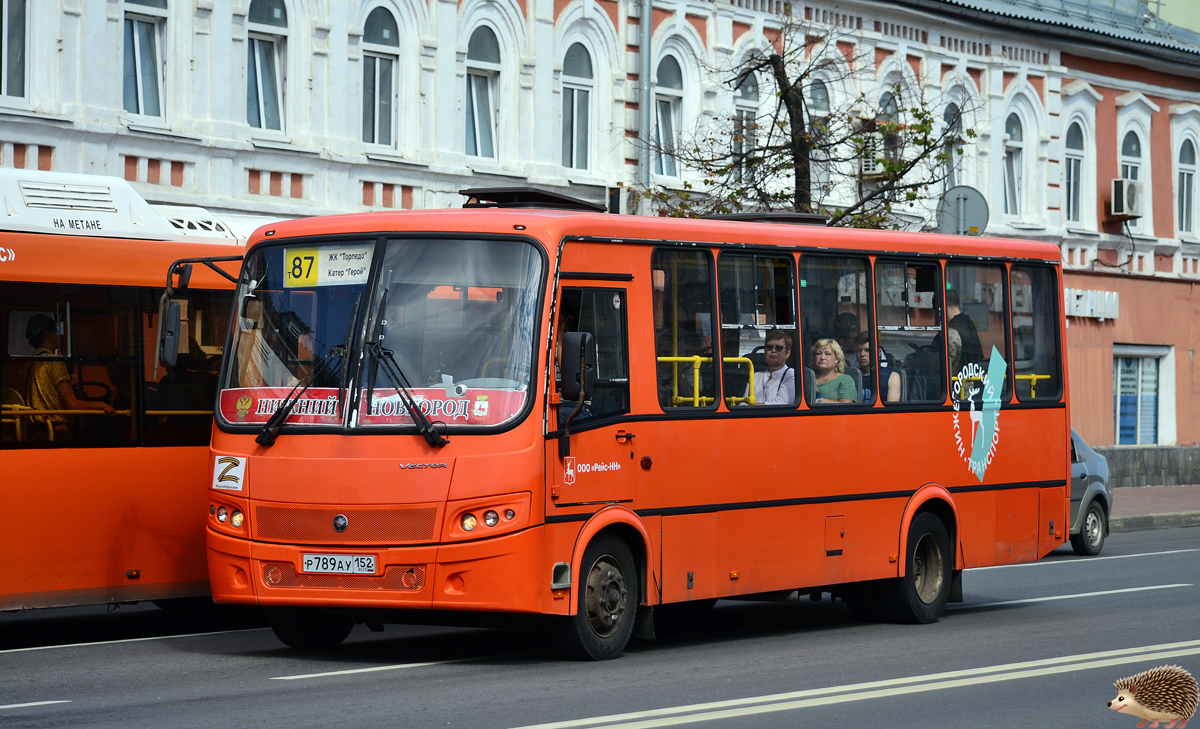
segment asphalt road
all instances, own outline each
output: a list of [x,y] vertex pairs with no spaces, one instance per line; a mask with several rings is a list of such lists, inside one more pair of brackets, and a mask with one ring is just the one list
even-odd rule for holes
[[1037,726],[1130,727],[1137,721],[1107,709],[1116,679],[1163,664],[1179,664],[1200,677],[1200,527],[1112,535],[1099,558],[1076,558],[1067,547],[1037,564],[968,571],[964,576],[964,604],[951,608],[937,624],[923,626],[856,623],[840,602],[762,603],[721,602],[700,624],[676,625],[657,641],[632,644],[625,657],[600,664],[559,661],[542,635],[527,632],[389,626],[381,635],[359,625],[339,651],[323,656],[300,655],[281,646],[255,610],[191,613],[138,606],[37,611],[0,616],[0,727],[164,726],[181,727],[551,727],[789,727],[813,725],[1023,727]]

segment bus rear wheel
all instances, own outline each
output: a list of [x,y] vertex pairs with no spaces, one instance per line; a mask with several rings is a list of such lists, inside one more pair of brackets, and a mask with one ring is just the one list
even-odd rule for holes
[[269,622],[274,633],[285,644],[298,650],[311,651],[331,650],[341,644],[355,626],[352,618],[307,608],[280,607],[268,609]]
[[939,618],[948,599],[952,580],[953,555],[947,530],[940,518],[930,512],[922,512],[914,517],[909,530],[904,568],[901,577],[889,581],[882,591],[883,606],[890,620],[902,623],[933,623]]
[[581,660],[606,660],[620,656],[632,636],[640,594],[637,570],[631,553],[624,541],[612,535],[603,535],[589,544],[581,562],[581,572],[576,583],[577,603],[577,614],[566,618],[562,627],[564,648],[568,655]]

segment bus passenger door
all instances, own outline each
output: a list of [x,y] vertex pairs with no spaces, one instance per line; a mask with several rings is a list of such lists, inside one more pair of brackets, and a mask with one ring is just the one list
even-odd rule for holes
[[563,286],[559,296],[555,354],[555,393],[560,392],[558,366],[564,332],[589,332],[592,336],[596,368],[595,386],[584,403],[561,401],[551,406],[551,428],[560,432],[569,428],[569,455],[560,456],[558,439],[547,440],[548,476],[550,480],[548,513],[568,505],[618,503],[632,501],[634,493],[632,436],[628,424],[619,422],[620,416],[630,413],[626,292],[624,288]]

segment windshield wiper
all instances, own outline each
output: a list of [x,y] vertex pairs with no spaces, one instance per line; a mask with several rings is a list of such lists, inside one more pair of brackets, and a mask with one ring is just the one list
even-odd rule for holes
[[278,408],[264,425],[255,440],[260,446],[269,447],[273,445],[280,429],[300,398],[315,382],[319,373],[329,369],[331,359],[336,356],[346,359],[346,346],[338,345],[327,349],[325,354],[316,364],[305,379],[298,382],[281,402]]
[[338,397],[338,402],[343,403],[345,399],[345,390],[351,362],[348,355],[354,328],[357,318],[363,292],[358,292],[352,313],[348,323],[341,348],[341,357],[338,382],[339,386]]
[[384,348],[380,342],[373,342],[367,347],[377,362],[382,362],[397,391],[418,426],[418,430],[431,447],[443,447],[448,444],[449,439],[435,430],[433,425],[426,415],[418,406],[410,391],[411,386],[400,369],[391,350]]

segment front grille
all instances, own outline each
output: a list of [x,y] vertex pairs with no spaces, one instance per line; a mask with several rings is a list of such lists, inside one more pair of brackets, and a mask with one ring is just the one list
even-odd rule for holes
[[[394,544],[432,540],[437,522],[438,506],[401,508],[391,507],[369,508],[316,508],[255,505],[255,535],[257,539],[297,543],[344,544]],[[348,520],[348,527],[340,533],[334,529],[334,519],[343,514]]]
[[262,573],[263,584],[271,588],[333,588],[359,590],[380,590],[414,592],[421,590],[424,584],[425,566],[391,566],[386,568],[383,576],[365,575],[349,575],[297,573],[293,564],[289,562],[268,562],[263,564]]

